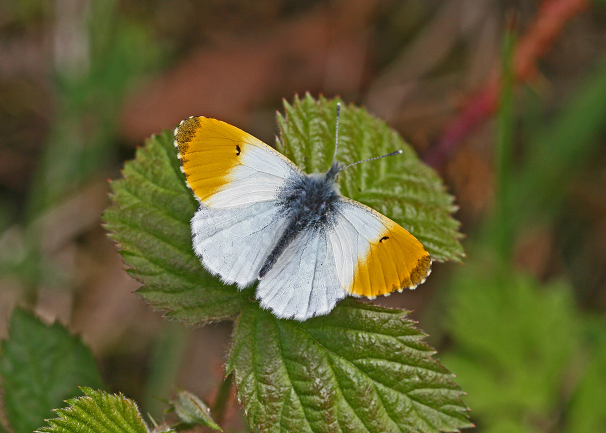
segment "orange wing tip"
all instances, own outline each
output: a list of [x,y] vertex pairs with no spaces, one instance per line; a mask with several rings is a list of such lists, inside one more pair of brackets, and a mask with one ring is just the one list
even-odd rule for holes
[[397,291],[401,292],[405,289],[413,290],[417,287],[425,282],[427,278],[431,273],[432,260],[428,254],[419,259],[415,267],[410,272],[410,278],[411,284],[407,287],[402,287]]
[[[187,178],[187,174],[183,165],[184,161],[183,155],[187,150],[189,144],[194,137],[195,137],[196,131],[200,126],[200,118],[203,116],[190,116],[190,117],[181,121],[174,131],[174,145],[178,150],[177,157],[181,163],[179,167],[180,170]],[[198,198],[187,180],[185,183],[189,190],[193,192],[195,197]]]
[[181,121],[174,131],[174,145],[178,148],[179,152],[179,160],[186,153],[190,143],[195,136],[200,127],[200,116],[190,116],[190,117]]
[[396,291],[400,293],[406,289],[413,290],[420,285],[424,283],[431,272],[432,259],[430,257],[426,252],[425,255],[419,258],[414,268],[409,271],[409,276],[407,277],[397,285],[394,284],[392,288],[381,293],[380,291],[375,295],[373,295],[347,290],[347,293],[355,297],[364,297],[372,300],[380,296],[388,296]]

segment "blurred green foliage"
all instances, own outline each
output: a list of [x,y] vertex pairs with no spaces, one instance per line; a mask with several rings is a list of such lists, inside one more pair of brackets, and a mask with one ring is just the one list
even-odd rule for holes
[[458,269],[451,281],[446,303],[448,310],[445,332],[453,337],[453,345],[441,360],[457,374],[461,385],[469,394],[467,400],[482,431],[493,433],[524,432],[533,433],[557,431],[585,433],[606,431],[606,406],[597,402],[603,402],[606,361],[604,354],[605,323],[583,314],[575,304],[572,286],[563,278],[543,282],[516,267],[513,246],[534,228],[548,226],[557,219],[568,191],[565,187],[583,168],[586,161],[597,151],[598,137],[606,126],[606,63],[602,63],[556,117],[547,124],[538,126],[530,137],[523,137],[523,156],[515,158],[517,101],[512,75],[512,36],[507,36],[504,45],[503,80],[495,150],[497,177],[495,213],[474,236],[465,269]]
[[126,96],[136,88],[143,75],[158,65],[161,53],[160,48],[153,40],[148,29],[129,20],[117,12],[119,0],[94,0],[88,3],[89,9],[83,12],[84,25],[80,42],[87,54],[80,57],[78,53],[66,53],[57,57],[54,77],[57,91],[57,112],[51,133],[45,147],[30,203],[30,216],[35,217],[42,211],[99,174],[100,170],[107,167],[117,140],[118,114]]
[[[55,110],[50,133],[43,149],[42,160],[33,183],[34,192],[29,199],[30,207],[29,219],[35,218],[50,205],[64,198],[66,194],[75,190],[84,182],[99,175],[99,171],[116,161],[112,159],[117,141],[117,130],[121,108],[127,96],[137,89],[145,75],[158,69],[166,56],[162,44],[156,41],[148,25],[138,22],[119,11],[121,5],[119,0],[95,0],[73,5],[68,2],[48,2],[36,0],[3,0],[1,5],[12,19],[14,28],[25,27],[43,19],[55,25],[54,32],[52,84],[55,92]],[[68,33],[71,39],[61,40],[63,33]],[[61,20],[64,15],[70,15],[70,21]]]
[[574,372],[579,380],[576,388],[567,406],[569,414],[566,424],[565,433],[579,433],[602,432],[606,431],[606,411],[603,404],[606,400],[606,388],[603,384],[606,377],[606,328],[601,318],[585,317],[584,338],[581,342],[581,351],[582,356]]
[[3,409],[14,433],[29,433],[41,426],[46,418],[50,418],[53,410],[60,406],[65,399],[73,397],[79,394],[78,386],[103,387],[102,381],[97,366],[90,350],[78,337],[70,336],[66,328],[58,323],[48,326],[29,313],[16,308],[11,319],[9,338],[1,343],[0,374],[3,391]]
[[[70,283],[47,257],[41,244],[46,226],[40,222],[48,212],[59,205],[88,182],[95,180],[116,163],[118,138],[117,133],[120,112],[126,97],[137,88],[144,76],[159,67],[163,54],[161,46],[155,43],[149,29],[118,13],[119,0],[90,0],[71,24],[73,28],[63,29],[60,19],[65,12],[60,9],[61,2],[18,1],[5,4],[14,14],[17,21],[25,24],[42,16],[52,17],[56,22],[58,35],[61,31],[75,32],[75,48],[69,44],[55,46],[52,82],[55,93],[55,111],[52,124],[33,177],[32,186],[27,197],[27,211],[14,246],[18,248],[6,256],[0,256],[0,273],[15,275],[28,292],[27,299],[30,304],[35,304],[37,288],[41,285],[48,287],[71,287]],[[0,224],[8,217],[0,213]]]
[[552,427],[555,411],[560,401],[560,394],[568,379],[568,368],[579,348],[579,323],[570,286],[561,280],[542,285],[531,276],[478,259],[469,262],[464,273],[460,272],[452,283],[449,318],[446,324],[456,343],[455,350],[442,356],[443,362],[456,372],[462,387],[468,392],[467,402],[473,409],[477,422],[489,432],[514,431],[544,431],[531,428],[533,424]]

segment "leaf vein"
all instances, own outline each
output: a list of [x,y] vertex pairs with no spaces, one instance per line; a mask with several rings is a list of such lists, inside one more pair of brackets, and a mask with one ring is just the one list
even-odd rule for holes
[[[339,356],[338,354],[321,343],[314,337],[310,334],[306,332],[300,325],[294,323],[294,326],[298,327],[302,330],[314,341],[321,347],[325,349],[329,353],[338,358],[341,358],[345,362],[349,364],[361,374],[374,383],[380,384],[385,387],[398,394],[403,396],[408,399],[415,402],[420,405],[427,407],[433,410],[437,410],[429,406],[428,406],[423,403],[418,401],[405,393],[395,389],[390,386],[375,380],[369,376],[369,375],[354,364],[348,360]],[[420,417],[424,419],[416,409],[415,413]],[[334,374],[334,368],[331,362],[331,366]],[[390,417],[391,420],[398,423]],[[350,407],[352,406],[347,402]]]

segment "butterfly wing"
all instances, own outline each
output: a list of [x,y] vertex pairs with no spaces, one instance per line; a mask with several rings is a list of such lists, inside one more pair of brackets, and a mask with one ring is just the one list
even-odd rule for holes
[[281,154],[249,134],[224,122],[204,117],[192,117],[181,122],[175,131],[175,141],[187,183],[200,203],[200,208],[193,217],[191,223],[194,250],[206,268],[227,283],[235,283],[241,288],[255,281],[260,269],[284,228],[285,218],[279,215],[277,196],[281,188],[294,177],[304,175],[296,166]]
[[332,310],[337,302],[348,295],[339,282],[337,272],[337,265],[327,230],[320,229],[301,232],[285,250],[271,269],[260,281],[256,293],[262,307],[269,309],[278,317],[295,319],[302,321],[314,316],[326,314]]
[[408,288],[413,289],[424,281],[431,271],[431,259],[418,240],[395,222],[366,206],[342,196],[336,207],[336,214],[333,224],[327,225],[323,229],[303,231],[287,248],[257,287],[257,295],[263,307],[269,309],[278,317],[305,320],[311,317],[329,313],[338,301],[350,294],[372,298]]
[[278,215],[278,208],[271,202],[265,201],[239,207],[213,208],[202,205],[192,219],[191,224],[193,239],[193,247],[196,254],[201,260],[207,270],[221,278],[223,282],[230,284],[234,283],[242,288],[257,280],[257,276],[267,256],[277,242],[286,225],[286,219]]
[[298,167],[280,153],[249,134],[233,126],[219,120],[203,117],[190,117],[179,124],[175,131],[175,144],[178,149],[183,171],[190,187],[201,204],[216,208],[240,206],[265,201],[275,201],[277,192],[289,177],[304,175]]
[[418,240],[406,230],[393,221],[365,205],[343,197],[337,208],[338,217],[329,234],[337,268],[338,279],[342,287],[351,294],[373,298],[379,295],[385,295],[408,288],[413,289],[425,281],[431,270],[431,258]]

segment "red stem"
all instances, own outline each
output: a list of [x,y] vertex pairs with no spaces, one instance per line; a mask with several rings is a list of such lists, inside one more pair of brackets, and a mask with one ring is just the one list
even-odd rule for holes
[[[516,48],[514,57],[515,79],[517,83],[528,81],[535,77],[537,73],[535,66],[537,59],[546,54],[569,20],[589,5],[587,0],[545,0],[542,4],[536,18],[529,28],[527,32],[519,41]],[[473,95],[465,105],[458,116],[449,123],[437,143],[427,151],[423,158],[430,166],[437,168],[441,167],[445,160],[452,155],[463,141],[467,137],[480,125],[496,112],[498,104],[498,96],[500,92],[500,73],[495,71],[484,87]]]

